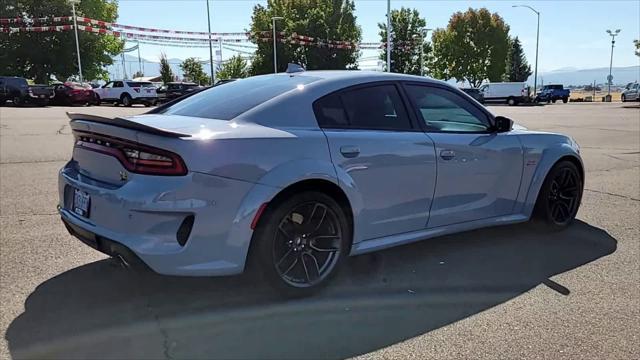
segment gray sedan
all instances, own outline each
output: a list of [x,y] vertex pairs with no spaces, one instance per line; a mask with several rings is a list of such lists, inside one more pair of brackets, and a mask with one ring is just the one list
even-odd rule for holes
[[528,131],[506,118],[494,115],[463,92],[443,82],[408,75],[354,71],[309,71],[252,77],[208,89],[143,115],[121,118],[107,118],[70,113],[75,142],[72,159],[59,172],[60,215],[71,234],[96,249],[120,259],[125,264],[142,264],[163,275],[208,276],[238,274],[247,269],[259,272],[278,289],[290,295],[306,295],[324,286],[334,276],[347,257],[429,238],[489,226],[524,222],[534,218],[543,228],[562,229],[570,225],[579,208],[585,177],[577,143],[566,135]]

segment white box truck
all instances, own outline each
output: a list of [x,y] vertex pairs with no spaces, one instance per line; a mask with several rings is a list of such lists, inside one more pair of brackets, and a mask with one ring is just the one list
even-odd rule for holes
[[525,82],[500,82],[498,83],[488,83],[480,86],[479,90],[483,93],[485,102],[490,103],[505,103],[509,105],[516,105],[519,103],[527,101],[529,96],[529,88]]

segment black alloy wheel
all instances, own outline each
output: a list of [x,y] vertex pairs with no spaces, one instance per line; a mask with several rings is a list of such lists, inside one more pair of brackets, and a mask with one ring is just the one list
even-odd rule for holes
[[285,282],[294,287],[308,287],[320,282],[329,275],[337,263],[341,252],[341,245],[342,231],[336,213],[323,203],[317,202],[309,202],[300,205],[290,211],[279,223],[273,244],[273,261],[279,275]]
[[308,295],[323,287],[337,272],[350,250],[351,238],[351,229],[343,208],[332,197],[320,192],[309,191],[294,194],[285,199],[270,205],[260,219],[252,240],[251,260],[249,266],[256,267],[252,270],[258,271],[280,292],[288,296],[301,296]]
[[568,226],[573,220],[577,214],[581,199],[583,190],[583,182],[581,174],[575,165],[568,161],[562,161],[554,166],[547,176],[540,191],[535,211],[537,216],[553,229],[562,229]]

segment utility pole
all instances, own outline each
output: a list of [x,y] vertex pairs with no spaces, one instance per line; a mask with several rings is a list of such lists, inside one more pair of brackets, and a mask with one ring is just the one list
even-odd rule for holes
[[612,63],[615,40],[615,36],[619,34],[621,30],[619,29],[618,29],[613,32],[610,30],[606,30],[606,31],[611,37],[611,48],[610,63],[609,74],[607,78],[608,82],[608,93],[609,101],[611,101],[611,86],[613,78],[612,73]]
[[537,92],[537,78],[538,56],[539,41],[540,19],[540,12],[539,12],[530,6],[526,5],[512,5],[512,7],[525,7],[533,11],[537,16],[537,24],[536,45],[535,65],[534,72],[534,95],[533,93],[534,99]]
[[391,27],[390,0],[387,0],[387,36],[386,43],[387,57],[386,62],[387,72],[391,72]]
[[212,39],[211,34],[211,28],[210,13],[209,0],[206,0],[207,9],[208,31],[209,46],[210,58],[210,70],[211,74],[210,79],[210,85],[214,85],[215,81],[214,65],[213,60]]
[[140,53],[140,44],[138,40],[137,43],[137,48],[138,56],[139,70],[140,74],[144,75],[142,67],[142,65]]
[[72,11],[74,28],[75,38],[77,57],[78,68],[79,74],[80,83],[84,82],[83,81],[82,69],[81,65],[81,61],[79,49],[78,30],[77,22],[76,18],[75,5],[80,3],[80,0],[69,0],[72,6]]
[[272,17],[272,21],[273,41],[273,51],[274,69],[274,73],[277,73],[277,49],[276,28],[276,20],[281,20],[284,18],[282,17]]

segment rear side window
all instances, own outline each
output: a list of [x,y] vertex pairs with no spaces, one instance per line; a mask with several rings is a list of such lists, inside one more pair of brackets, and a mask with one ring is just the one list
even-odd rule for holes
[[116,81],[115,83],[114,81],[113,87],[116,88],[124,87],[123,82],[121,81]]
[[131,87],[154,87],[154,85],[150,82],[127,82],[128,86]]
[[320,99],[314,103],[314,111],[320,126],[326,128],[341,128],[391,130],[411,130],[412,126],[401,98],[395,85],[378,85],[335,93]]
[[189,116],[225,120],[230,120],[243,113],[277,96],[297,88],[301,89],[306,85],[319,79],[311,76],[291,76],[273,75],[271,76],[261,76],[244,79],[228,83],[223,86],[217,86],[201,91],[158,112],[163,114]]

